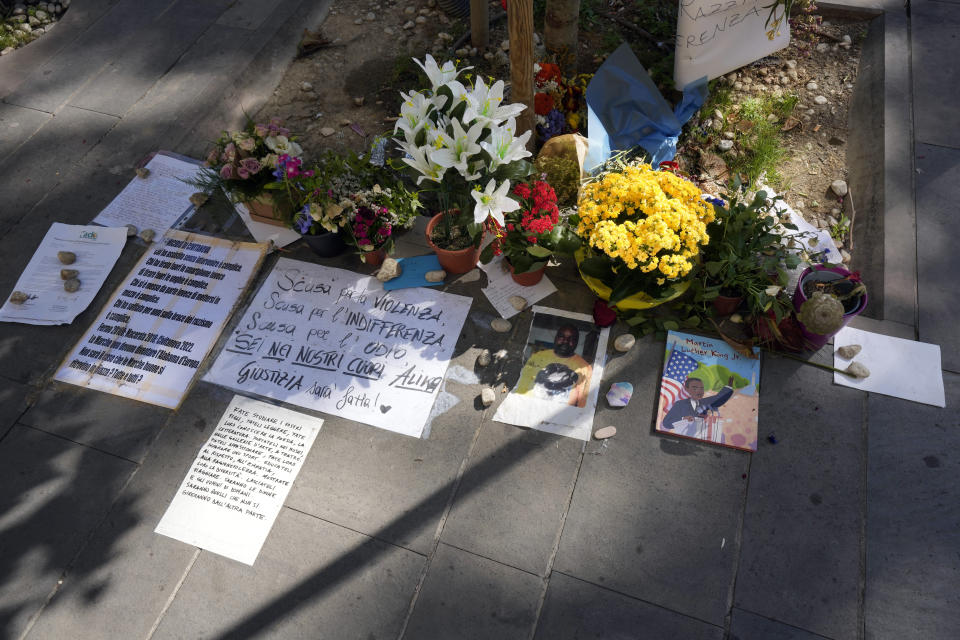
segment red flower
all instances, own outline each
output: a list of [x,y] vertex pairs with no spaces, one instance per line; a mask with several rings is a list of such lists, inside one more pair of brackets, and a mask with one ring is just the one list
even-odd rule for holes
[[551,63],[540,63],[540,70],[536,75],[535,79],[538,84],[542,84],[552,80],[559,82],[562,80],[559,66]]
[[554,102],[553,97],[545,93],[536,93],[534,99],[535,113],[544,116],[548,114],[554,107]]
[[593,315],[595,323],[598,327],[605,327],[610,326],[615,323],[617,318],[616,313],[605,301],[598,299],[594,303]]

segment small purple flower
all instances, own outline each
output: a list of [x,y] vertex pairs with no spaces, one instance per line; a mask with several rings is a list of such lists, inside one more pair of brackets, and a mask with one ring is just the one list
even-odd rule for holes
[[720,198],[716,198],[711,196],[706,196],[705,199],[708,202],[717,206],[723,207],[726,204],[724,200]]
[[236,175],[235,174],[233,165],[225,164],[220,170],[219,174],[221,178],[227,180],[231,179],[235,179]]
[[295,218],[295,227],[300,234],[307,234],[312,224],[312,220],[310,216],[307,212],[307,207]]
[[562,133],[566,123],[563,115],[558,109],[551,109],[545,117],[546,121],[546,125],[538,125],[537,129],[540,136],[544,141],[548,140],[552,137]]

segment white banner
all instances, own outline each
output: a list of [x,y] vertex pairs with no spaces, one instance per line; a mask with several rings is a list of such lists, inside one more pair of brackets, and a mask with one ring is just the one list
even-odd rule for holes
[[245,393],[268,397],[420,438],[445,373],[472,299],[425,288],[401,289],[387,292],[375,278],[339,269],[281,258],[258,292],[204,380]]
[[249,565],[253,564],[322,425],[323,420],[236,395],[213,432],[201,449],[155,531],[162,534]]
[[178,231],[171,231],[145,253],[65,360],[55,379],[170,408],[178,407],[202,361],[218,338],[222,328],[265,255],[266,245],[235,242]]

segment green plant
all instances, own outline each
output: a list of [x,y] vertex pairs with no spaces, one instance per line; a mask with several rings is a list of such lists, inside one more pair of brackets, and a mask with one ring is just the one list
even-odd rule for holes
[[836,223],[830,227],[830,235],[834,240],[842,242],[846,236],[849,230],[851,222],[844,212]]
[[742,154],[728,156],[728,164],[734,172],[745,175],[747,183],[752,184],[762,175],[766,174],[769,179],[775,186],[782,180],[777,168],[787,153],[781,141],[779,121],[791,114],[799,99],[791,94],[777,98],[772,96],[746,99],[742,104],[736,118],[736,130],[740,133],[739,142]]

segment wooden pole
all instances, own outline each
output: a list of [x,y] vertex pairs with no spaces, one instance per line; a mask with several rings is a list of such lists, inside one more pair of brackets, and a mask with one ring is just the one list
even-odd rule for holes
[[470,0],[471,32],[471,42],[473,47],[480,48],[484,48],[488,46],[489,42],[489,33],[488,0]]
[[[518,116],[516,134],[521,135],[527,131],[533,131],[535,123],[533,81],[533,0],[509,0],[508,5],[508,34],[510,45],[511,81],[512,89],[512,102],[525,104],[527,108]],[[531,135],[527,145],[528,150],[533,151],[535,144],[535,135]]]

